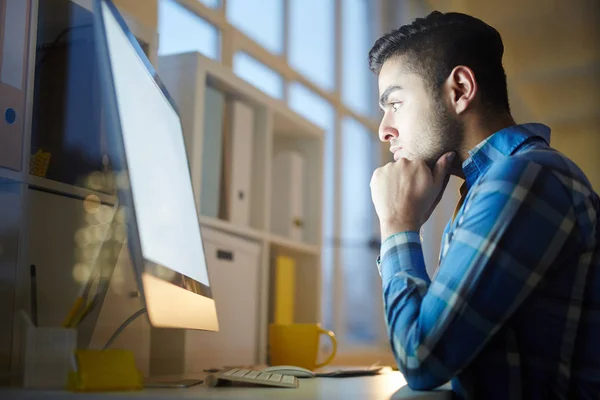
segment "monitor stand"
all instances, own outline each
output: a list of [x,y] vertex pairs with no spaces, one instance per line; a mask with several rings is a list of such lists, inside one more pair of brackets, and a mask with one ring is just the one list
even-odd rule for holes
[[198,385],[203,383],[205,379],[203,378],[188,378],[166,377],[150,377],[144,379],[144,388],[186,388]]

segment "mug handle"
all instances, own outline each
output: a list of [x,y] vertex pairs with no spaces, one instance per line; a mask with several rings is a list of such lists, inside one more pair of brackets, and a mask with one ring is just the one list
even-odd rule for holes
[[319,334],[327,335],[330,339],[332,343],[332,351],[331,353],[325,361],[316,365],[314,369],[319,368],[325,366],[330,363],[334,358],[337,352],[337,341],[335,335],[332,331],[328,331],[324,329],[320,328],[319,327],[318,333],[319,331]]

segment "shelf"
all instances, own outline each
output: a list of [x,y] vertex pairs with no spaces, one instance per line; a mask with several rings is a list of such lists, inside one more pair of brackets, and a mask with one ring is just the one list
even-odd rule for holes
[[287,108],[280,108],[278,107],[274,109],[273,118],[273,132],[275,136],[283,136],[289,138],[296,138],[301,139],[305,138],[323,140],[324,135],[323,130],[317,127],[308,121],[303,119]]
[[268,237],[269,242],[276,247],[289,252],[298,254],[303,255],[310,255],[319,256],[321,252],[319,247],[317,246],[299,242],[278,235],[270,234]]
[[223,68],[221,64],[204,56],[200,56],[202,64],[206,71],[208,84],[231,95],[234,95],[248,102],[267,107],[273,111],[274,119],[274,135],[289,135],[295,137],[305,137],[321,139],[325,136],[323,130],[316,125],[292,111],[286,103],[279,99],[272,98],[248,82],[238,76],[232,70]]
[[22,172],[16,171],[9,169],[1,167],[0,168],[0,182],[21,183],[22,183]]
[[229,233],[242,237],[253,240],[259,241],[264,240],[265,234],[252,228],[235,225],[227,221],[222,220],[215,218],[201,215],[199,218],[200,224],[204,226],[220,230]]
[[94,195],[98,197],[103,204],[114,205],[116,200],[116,196],[101,192],[56,181],[32,175],[28,175],[27,182],[30,187],[54,193],[68,196],[83,199],[90,195]]

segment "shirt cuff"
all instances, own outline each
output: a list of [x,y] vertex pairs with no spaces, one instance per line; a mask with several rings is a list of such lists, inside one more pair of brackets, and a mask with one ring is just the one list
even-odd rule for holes
[[386,239],[381,245],[380,255],[377,260],[377,264],[380,275],[384,283],[388,281],[399,272],[406,272],[428,281],[430,280],[427,274],[422,251],[420,236],[418,232],[412,231],[407,231],[394,234]]

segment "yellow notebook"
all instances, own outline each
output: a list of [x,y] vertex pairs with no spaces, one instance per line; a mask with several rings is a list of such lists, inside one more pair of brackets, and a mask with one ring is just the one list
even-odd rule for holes
[[279,324],[289,324],[294,323],[295,289],[295,259],[285,256],[277,256],[275,262],[275,291],[274,296],[275,302],[274,319],[274,323]]

